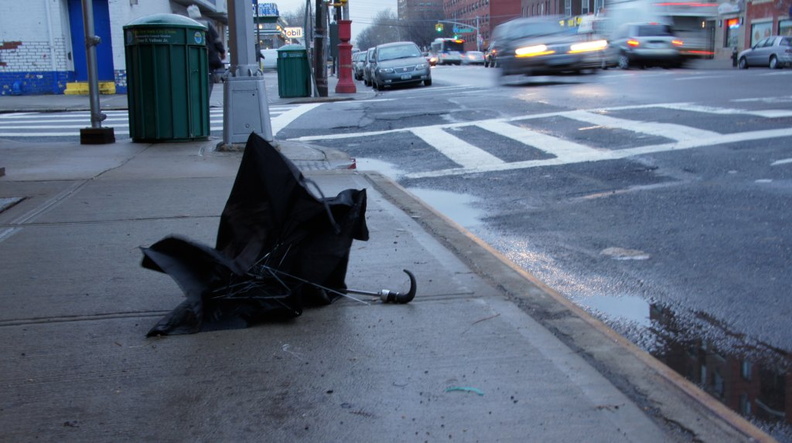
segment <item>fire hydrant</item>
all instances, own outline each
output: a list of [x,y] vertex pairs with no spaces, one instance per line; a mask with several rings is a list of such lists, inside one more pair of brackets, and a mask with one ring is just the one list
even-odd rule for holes
[[731,53],[732,65],[733,67],[737,67],[738,65],[738,52],[737,47],[733,47],[732,54]]

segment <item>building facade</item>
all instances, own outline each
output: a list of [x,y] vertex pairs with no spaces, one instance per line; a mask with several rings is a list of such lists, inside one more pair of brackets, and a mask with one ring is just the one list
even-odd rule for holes
[[[0,0],[0,7],[4,11],[0,16],[0,95],[47,94],[87,94],[87,83],[88,77],[81,0],[29,0],[23,3],[16,0]],[[92,0],[95,33],[102,41],[96,46],[99,87],[102,94],[126,93],[126,70],[123,26],[135,19],[156,13],[169,13],[186,15],[186,7],[192,4],[198,5],[204,17],[213,21],[221,35],[225,35],[227,16],[226,0]]]
[[522,0],[443,0],[443,7],[444,13],[447,20],[465,24],[467,28],[460,25],[460,29],[475,31],[462,34],[458,36],[465,39],[465,50],[487,49],[492,31],[497,25],[522,16]]
[[433,20],[444,19],[443,4],[443,0],[398,0],[397,7],[397,15],[400,20]]
[[595,15],[602,11],[605,6],[605,0],[522,0],[521,9],[523,17],[528,17],[550,15],[556,15],[570,18],[580,16]]
[[792,35],[792,0],[761,0],[749,1],[739,0],[720,3],[718,9],[719,14],[716,38],[720,57],[729,57],[735,47],[739,51],[749,48],[766,36],[775,35]]

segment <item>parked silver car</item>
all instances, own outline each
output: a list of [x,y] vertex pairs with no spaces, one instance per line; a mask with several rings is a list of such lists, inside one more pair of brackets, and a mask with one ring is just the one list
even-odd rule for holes
[[746,69],[750,66],[757,66],[768,67],[772,69],[777,69],[786,66],[792,66],[792,36],[770,36],[759,41],[750,48],[739,53],[738,58],[738,65],[740,69]]
[[385,87],[403,84],[410,84],[417,85],[422,83],[426,86],[430,86],[432,82],[430,65],[416,44],[407,41],[383,44],[376,47],[372,69],[372,81],[374,89],[384,89]]
[[363,80],[363,72],[365,65],[365,61],[366,51],[360,51],[352,54],[352,61],[353,75],[355,80]]

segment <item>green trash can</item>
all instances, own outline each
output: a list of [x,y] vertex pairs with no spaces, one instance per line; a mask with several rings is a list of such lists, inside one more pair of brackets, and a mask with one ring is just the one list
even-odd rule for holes
[[302,45],[293,44],[283,46],[278,49],[277,67],[279,96],[282,98],[295,97],[309,97],[311,94],[311,82],[310,69],[306,50]]
[[206,41],[207,28],[203,24],[183,16],[172,14],[155,14],[137,19],[124,26],[128,105],[130,135],[134,142],[180,141],[208,138],[210,132],[209,119],[209,80]]

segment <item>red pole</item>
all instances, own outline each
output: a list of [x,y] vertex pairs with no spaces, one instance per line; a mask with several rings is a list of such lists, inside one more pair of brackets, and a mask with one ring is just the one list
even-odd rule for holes
[[356,87],[352,79],[352,56],[351,52],[352,46],[349,42],[351,38],[351,20],[338,20],[338,31],[340,43],[338,44],[339,54],[339,67],[338,76],[339,80],[336,86],[335,93],[356,93]]

